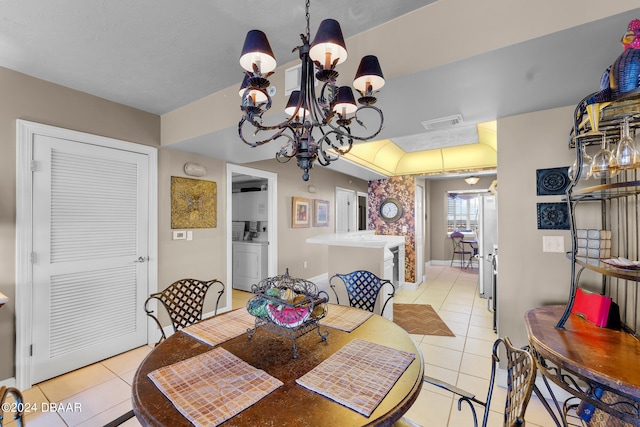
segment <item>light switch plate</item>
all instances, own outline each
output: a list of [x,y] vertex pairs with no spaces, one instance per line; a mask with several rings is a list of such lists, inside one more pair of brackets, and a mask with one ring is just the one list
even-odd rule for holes
[[565,253],[564,242],[564,236],[543,236],[543,252],[561,253]]
[[172,239],[175,240],[186,240],[187,236],[186,235],[186,231],[184,230],[174,230],[172,233]]

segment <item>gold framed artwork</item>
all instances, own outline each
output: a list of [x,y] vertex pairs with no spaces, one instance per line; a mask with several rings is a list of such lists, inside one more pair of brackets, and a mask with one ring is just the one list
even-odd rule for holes
[[217,186],[216,182],[196,179],[171,176],[171,229],[178,229],[207,228],[217,228]]
[[310,227],[310,222],[311,210],[312,208],[310,199],[297,197],[293,197],[292,204],[292,228],[305,228]]
[[314,199],[314,227],[329,227],[329,216],[330,202],[326,200]]

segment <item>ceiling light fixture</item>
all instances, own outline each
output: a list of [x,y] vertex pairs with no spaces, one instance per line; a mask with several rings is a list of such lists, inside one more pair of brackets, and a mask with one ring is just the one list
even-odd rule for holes
[[[367,141],[378,135],[383,127],[383,112],[373,105],[377,100],[375,95],[385,82],[377,56],[369,55],[363,57],[358,68],[353,84],[360,94],[357,107],[352,90],[349,86],[337,86],[336,81],[339,75],[335,67],[346,60],[347,52],[339,23],[331,18],[322,21],[314,40],[310,43],[309,16],[310,0],[305,4],[306,20],[306,33],[301,35],[302,45],[296,47],[301,61],[301,76],[300,89],[292,92],[285,111],[289,117],[280,123],[271,126],[263,122],[263,115],[272,105],[268,78],[276,68],[276,61],[266,36],[261,30],[250,30],[246,37],[240,59],[245,75],[240,91],[243,116],[238,125],[239,138],[253,148],[283,137],[284,143],[275,156],[278,161],[284,163],[295,157],[299,167],[304,170],[302,180],[307,181],[314,161],[326,166],[348,152],[355,140]],[[376,130],[363,136],[350,133],[353,120],[367,131],[362,119],[358,117],[359,112],[368,120],[372,117],[377,126]],[[243,127],[248,124],[252,126],[252,139],[248,140]],[[322,83],[318,95],[315,89],[316,79]],[[269,132],[268,136],[262,140],[262,132]],[[314,77],[314,66],[317,71]]]
[[479,177],[474,176],[470,176],[464,179],[467,184],[471,185],[475,185],[480,179]]

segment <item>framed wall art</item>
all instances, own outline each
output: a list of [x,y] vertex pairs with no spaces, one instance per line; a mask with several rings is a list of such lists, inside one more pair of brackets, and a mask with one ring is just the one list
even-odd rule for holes
[[313,223],[314,227],[329,227],[329,216],[330,202],[326,200],[314,199],[314,214]]
[[171,229],[217,228],[217,186],[216,182],[196,179],[171,176]]
[[306,198],[293,197],[292,204],[292,228],[305,228],[310,227],[310,218],[312,213],[312,209],[311,200]]

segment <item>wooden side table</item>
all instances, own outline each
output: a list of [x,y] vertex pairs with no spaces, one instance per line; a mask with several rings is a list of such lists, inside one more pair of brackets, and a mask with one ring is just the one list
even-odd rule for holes
[[[563,313],[565,306],[544,306],[535,308],[526,313],[525,321],[530,342],[538,368],[546,380],[550,380],[569,393],[603,411],[623,420],[631,425],[640,426],[640,371],[636,368],[640,357],[640,340],[623,331],[598,327],[575,315],[570,315],[563,329],[555,326]],[[594,389],[600,389],[610,397],[606,402],[593,394]]]

